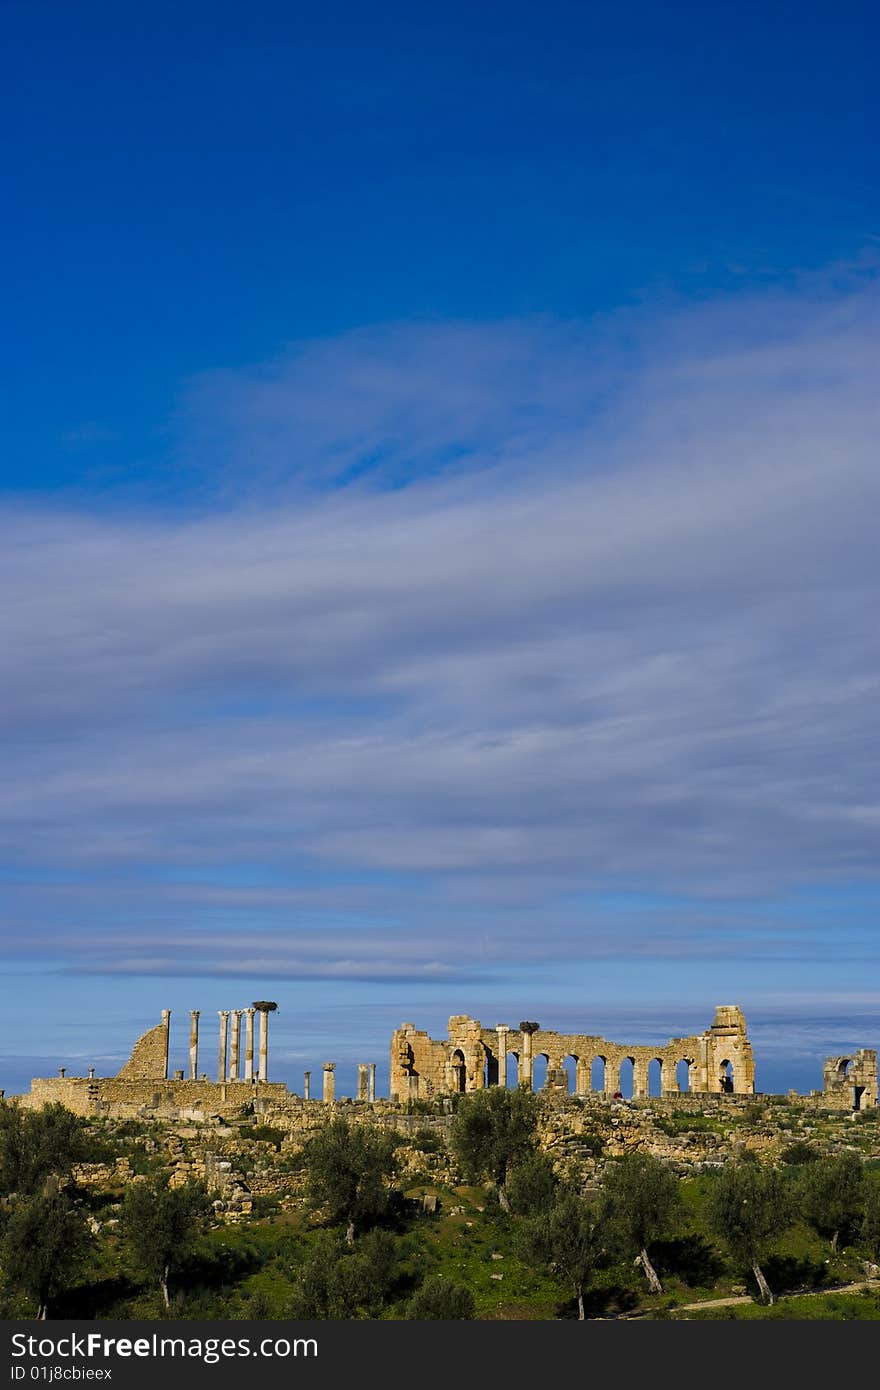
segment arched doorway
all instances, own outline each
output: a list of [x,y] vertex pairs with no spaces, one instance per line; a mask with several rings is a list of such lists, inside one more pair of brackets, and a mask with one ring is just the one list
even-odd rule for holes
[[718,1084],[720,1092],[730,1094],[734,1092],[734,1074],[732,1064],[729,1059],[724,1059],[720,1064],[719,1071]]
[[679,1092],[683,1093],[687,1093],[691,1090],[690,1081],[690,1075],[691,1063],[689,1059],[680,1059],[676,1065],[675,1072],[675,1076]]
[[463,1093],[466,1088],[466,1066],[464,1056],[460,1049],[456,1049],[453,1053],[450,1061],[451,1079],[451,1088],[454,1092]]
[[507,1052],[505,1060],[505,1083],[508,1089],[516,1089],[519,1083],[519,1058],[517,1053],[511,1052]]
[[579,1059],[572,1054],[568,1054],[563,1059],[562,1066],[566,1074],[566,1089],[569,1094],[577,1094],[577,1079],[578,1075]]
[[647,1074],[648,1086],[648,1097],[661,1097],[663,1089],[663,1064],[661,1059],[656,1058],[649,1061]]
[[540,1053],[533,1058],[533,1091],[540,1091],[545,1086],[546,1082],[548,1066],[548,1054]]
[[618,1088],[624,1099],[632,1099],[634,1088],[634,1059],[630,1057],[626,1057],[620,1062],[619,1073]]
[[592,1059],[590,1066],[590,1088],[592,1092],[599,1093],[604,1093],[606,1089],[606,1067],[607,1065],[605,1056],[597,1056]]

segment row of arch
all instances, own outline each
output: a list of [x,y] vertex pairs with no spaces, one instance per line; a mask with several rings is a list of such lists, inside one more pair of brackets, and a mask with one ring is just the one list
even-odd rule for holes
[[[568,1054],[555,1069],[554,1083],[571,1093],[621,1094],[626,1100],[634,1094],[635,1058],[625,1056],[617,1066],[600,1054],[587,1061]],[[694,1061],[688,1058],[678,1060],[674,1068],[674,1079],[669,1076],[670,1064],[659,1057],[650,1060],[647,1070],[648,1096],[660,1096],[668,1089],[685,1094],[692,1090]],[[485,1063],[483,1085],[489,1086],[501,1083],[512,1089],[517,1088],[519,1073],[519,1056],[509,1051],[506,1057],[506,1073],[503,1079],[498,1075],[497,1059],[489,1055]],[[465,1058],[461,1049],[454,1049],[450,1061],[453,1090],[464,1091],[467,1087],[467,1072]],[[532,1062],[532,1088],[539,1091],[546,1085],[551,1060],[546,1052],[535,1053]],[[719,1065],[716,1083],[719,1092],[732,1092],[734,1088],[733,1064],[725,1058]]]

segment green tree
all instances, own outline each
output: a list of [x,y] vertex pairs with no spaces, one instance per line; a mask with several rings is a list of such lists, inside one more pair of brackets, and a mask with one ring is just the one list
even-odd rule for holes
[[511,1169],[506,1184],[506,1189],[510,1210],[514,1215],[527,1216],[552,1206],[557,1196],[559,1182],[550,1158],[545,1154],[539,1152],[531,1154]]
[[677,1180],[668,1167],[651,1154],[635,1152],[624,1155],[607,1173],[604,1184],[606,1214],[619,1241],[627,1253],[635,1253],[653,1293],[662,1293],[662,1284],[648,1256],[649,1245],[669,1232],[675,1225],[681,1215],[681,1199]]
[[429,1276],[406,1304],[405,1315],[406,1320],[442,1320],[447,1321],[470,1320],[474,1318],[475,1306],[473,1294],[468,1288],[451,1282],[439,1276]]
[[863,1216],[860,1232],[860,1241],[867,1249],[873,1261],[880,1261],[880,1183],[875,1181],[867,1185],[864,1199]]
[[453,1123],[451,1139],[452,1147],[470,1181],[478,1181],[487,1177],[495,1183],[501,1208],[509,1212],[510,1206],[506,1186],[509,1170],[534,1154],[538,1112],[537,1097],[523,1087],[513,1091],[496,1086],[461,1096]]
[[89,1142],[83,1121],[60,1104],[52,1103],[34,1111],[21,1110],[15,1105],[0,1103],[0,1195],[35,1193],[51,1174],[67,1178],[74,1164],[86,1156]]
[[361,1236],[354,1247],[335,1235],[323,1235],[300,1270],[290,1316],[302,1319],[338,1320],[377,1317],[388,1302],[401,1276],[402,1259],[399,1243],[391,1233],[374,1229]]
[[159,1283],[166,1309],[170,1307],[170,1277],[180,1270],[192,1252],[195,1240],[202,1228],[211,1205],[203,1185],[192,1183],[172,1189],[160,1178],[148,1182],[133,1184],[127,1188],[122,1207],[120,1226],[131,1263],[141,1276],[151,1283]]
[[46,1318],[49,1302],[66,1288],[83,1263],[92,1243],[84,1215],[60,1193],[48,1196],[33,1196],[16,1204],[6,1225],[0,1249],[4,1278],[7,1283],[35,1301],[40,1319]]
[[549,1209],[524,1221],[517,1234],[517,1243],[524,1258],[544,1265],[563,1279],[576,1294],[579,1320],[585,1319],[584,1290],[604,1255],[601,1217],[597,1208],[572,1191],[564,1191]]
[[863,1214],[865,1195],[865,1173],[862,1161],[857,1154],[845,1153],[832,1158],[824,1158],[811,1163],[806,1169],[800,1183],[800,1209],[804,1218],[816,1232],[831,1241],[832,1250],[836,1252],[840,1235],[846,1238],[855,1233]]
[[386,1214],[391,1198],[391,1182],[396,1171],[395,1140],[369,1124],[351,1124],[342,1116],[327,1122],[306,1145],[303,1154],[311,1200],[315,1206],[328,1209],[332,1223],[344,1223],[346,1227],[346,1242],[353,1243],[356,1228],[374,1224]]
[[727,1163],[718,1178],[708,1204],[708,1218],[713,1229],[724,1240],[736,1262],[752,1270],[763,1302],[773,1304],[773,1296],[760,1265],[768,1245],[790,1225],[788,1195],[780,1174],[772,1169],[763,1169],[756,1161],[743,1159]]

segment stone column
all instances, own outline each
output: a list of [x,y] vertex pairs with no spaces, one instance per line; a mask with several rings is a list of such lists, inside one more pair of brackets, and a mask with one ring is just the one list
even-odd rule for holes
[[376,1101],[376,1091],[375,1087],[376,1077],[376,1064],[373,1063],[369,1065],[368,1092],[368,1101],[372,1103]]
[[519,1085],[526,1085],[531,1091],[533,1084],[532,1034],[538,1030],[539,1024],[532,1022],[520,1022],[520,1028],[522,1043],[518,1074]]
[[357,1097],[357,1101],[366,1101],[368,1088],[368,1069],[366,1064],[358,1064]]
[[189,1079],[193,1081],[197,1080],[198,1050],[198,1037],[200,1010],[191,1010],[191,1022],[189,1046]]
[[637,1060],[634,1065],[633,1078],[633,1098],[638,1099],[647,1098],[648,1094],[648,1062]]
[[245,1061],[244,1080],[253,1082],[254,1064],[254,1016],[256,1011],[252,1006],[245,1010],[246,1021],[245,1044]]
[[497,1039],[497,1055],[498,1069],[497,1084],[506,1088],[507,1061],[507,1036],[510,1030],[507,1025],[496,1025]]
[[304,1074],[303,1097],[305,1101],[310,1099],[310,1079],[311,1075],[310,1071],[305,1071]]
[[325,1062],[323,1065],[323,1099],[324,1103],[333,1103],[335,1099],[335,1079],[334,1074],[336,1065],[335,1062]]
[[170,1043],[170,1023],[171,1009],[162,1009],[162,1024],[164,1028],[164,1063],[163,1080],[168,1080],[169,1047]]
[[260,1016],[259,1033],[259,1080],[264,1083],[268,1080],[268,1010],[262,1009],[259,1012]]
[[238,1081],[239,1075],[240,1034],[242,1010],[238,1009],[231,1012],[231,1032],[230,1053],[229,1080]]
[[227,1042],[229,1011],[218,1011],[220,1023],[218,1067],[218,1083],[223,1084],[226,1079],[227,1057]]

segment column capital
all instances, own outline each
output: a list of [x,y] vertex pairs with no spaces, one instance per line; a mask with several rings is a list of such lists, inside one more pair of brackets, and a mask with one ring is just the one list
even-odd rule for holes
[[228,1019],[230,1015],[231,1010],[218,1010],[218,1016],[222,1019]]
[[200,1016],[200,1010],[196,1009],[194,1010],[190,1010],[191,1019],[192,1018],[198,1019]]
[[328,1071],[334,1071],[336,1067],[336,1062],[324,1062],[323,1065],[323,1070]]

